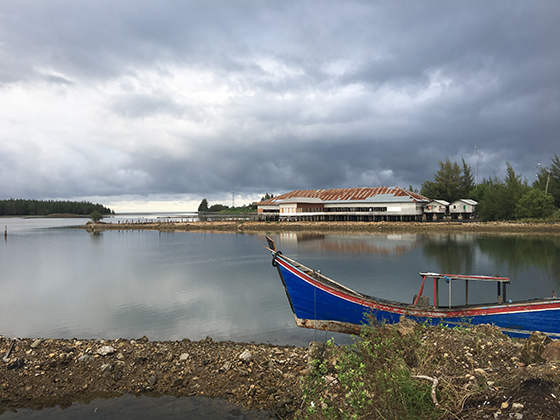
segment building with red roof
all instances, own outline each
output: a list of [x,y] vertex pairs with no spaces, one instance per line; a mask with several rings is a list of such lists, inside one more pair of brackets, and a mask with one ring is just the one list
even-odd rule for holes
[[424,205],[430,202],[428,198],[398,187],[378,187],[374,188],[320,189],[314,190],[298,190],[289,192],[258,203],[258,220],[278,220],[337,221],[421,221],[424,211]]

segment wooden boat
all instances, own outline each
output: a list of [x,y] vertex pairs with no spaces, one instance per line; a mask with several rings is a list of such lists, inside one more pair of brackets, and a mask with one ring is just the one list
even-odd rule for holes
[[[464,326],[482,324],[495,325],[508,335],[518,337],[527,337],[534,331],[541,331],[553,338],[560,338],[560,301],[553,292],[554,297],[513,302],[506,299],[506,285],[511,282],[508,277],[460,275],[420,272],[422,282],[419,291],[410,304],[391,301],[370,296],[354,291],[299,263],[283,255],[277,248],[273,240],[267,237],[268,249],[273,255],[272,265],[276,267],[286,292],[297,325],[301,327],[345,333],[358,334],[361,326],[367,323],[369,314],[381,323],[397,323],[403,315],[420,323],[439,324],[450,326]],[[497,302],[489,304],[468,304],[468,285],[470,281],[494,282],[497,286]],[[451,286],[458,281],[465,282],[465,304],[460,306],[451,306]],[[439,307],[439,283],[442,279],[447,282],[449,289],[449,307]],[[427,277],[433,279],[434,298],[430,306],[428,296],[422,295]]]

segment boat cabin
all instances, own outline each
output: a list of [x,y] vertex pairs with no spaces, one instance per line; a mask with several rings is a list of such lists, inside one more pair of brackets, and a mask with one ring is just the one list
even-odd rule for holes
[[511,283],[509,277],[489,276],[475,276],[463,275],[445,274],[426,272],[420,272],[419,274],[423,279],[418,294],[413,297],[413,306],[425,307],[429,305],[427,296],[422,295],[426,280],[426,278],[431,277],[433,278],[433,288],[434,294],[433,299],[434,307],[439,308],[439,280],[443,279],[448,283],[449,304],[449,308],[452,308],[451,301],[452,303],[451,295],[453,281],[462,280],[465,282],[465,306],[469,305],[468,300],[468,291],[469,281],[495,282],[497,286],[497,303],[501,304],[507,301],[506,296],[506,285]]

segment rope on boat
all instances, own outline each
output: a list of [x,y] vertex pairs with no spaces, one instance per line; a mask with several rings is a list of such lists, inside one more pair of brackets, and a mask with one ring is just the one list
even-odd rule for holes
[[[314,319],[317,320],[316,309],[316,288],[313,288],[314,292]],[[317,341],[317,329],[315,329],[315,341]]]

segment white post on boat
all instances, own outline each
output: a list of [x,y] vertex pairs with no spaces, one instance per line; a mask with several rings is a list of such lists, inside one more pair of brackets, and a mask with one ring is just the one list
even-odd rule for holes
[[434,296],[433,301],[434,307],[439,307],[439,299],[438,284],[438,280],[439,280],[435,275],[433,278],[433,292]]
[[451,287],[452,282],[450,278],[449,280],[449,300],[448,304],[450,309],[451,307],[451,302],[452,298]]

